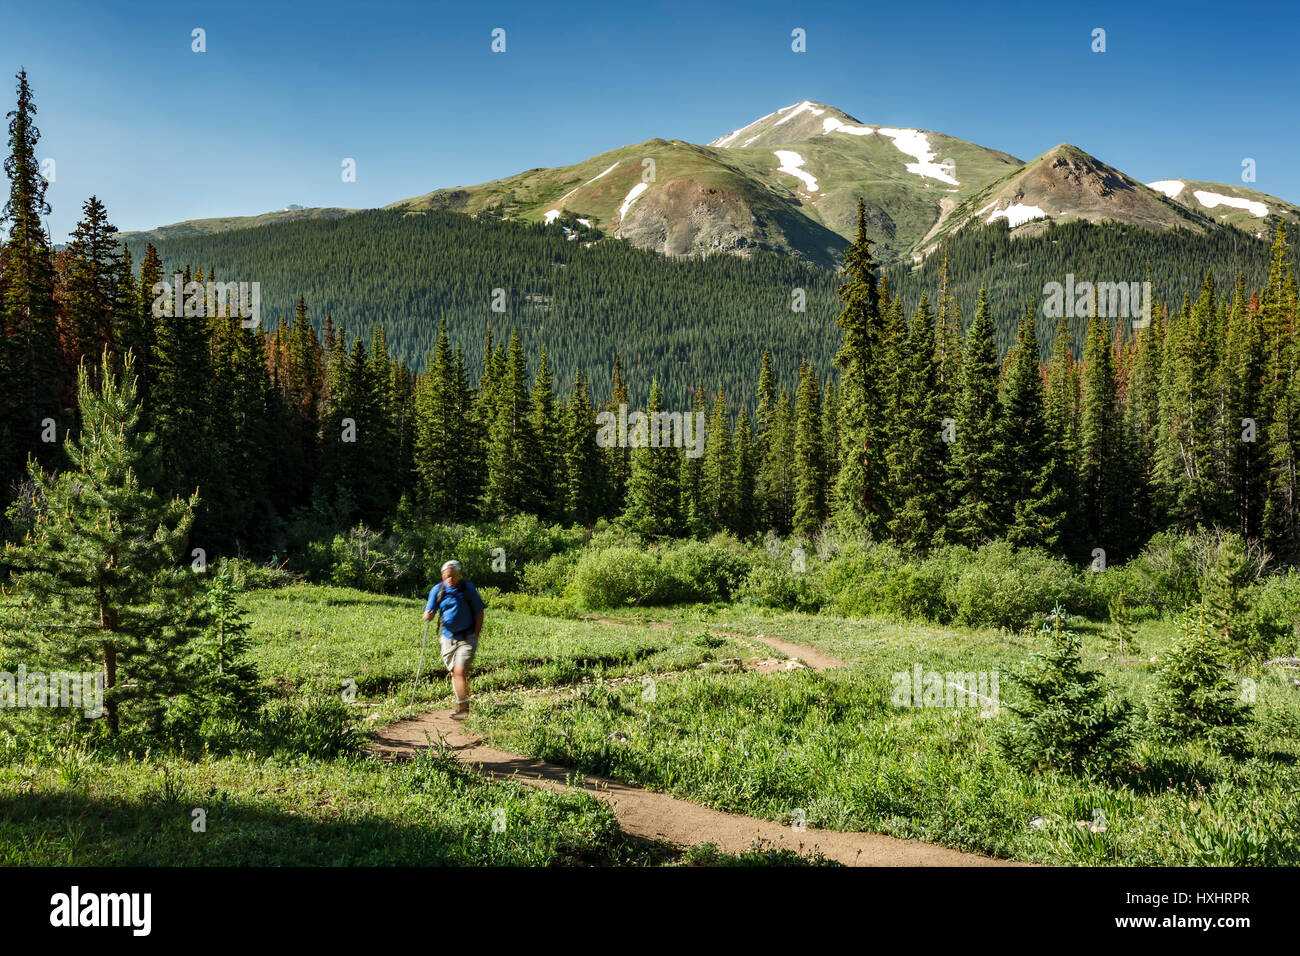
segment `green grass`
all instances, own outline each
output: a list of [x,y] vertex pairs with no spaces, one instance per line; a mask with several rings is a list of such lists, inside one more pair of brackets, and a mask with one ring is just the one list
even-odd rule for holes
[[[553,697],[506,696],[481,706],[470,721],[496,745],[735,812],[785,821],[802,808],[811,827],[882,832],[1002,857],[1065,864],[1154,865],[1294,864],[1300,861],[1300,721],[1294,689],[1275,673],[1258,673],[1253,759],[1239,762],[1191,744],[1170,748],[1141,743],[1121,776],[1108,780],[1082,780],[1057,775],[1027,776],[1009,767],[991,745],[989,727],[1008,712],[987,719],[974,709],[898,708],[890,703],[890,674],[921,664],[926,671],[1010,670],[1036,644],[1032,638],[875,621],[847,621],[787,614],[761,618],[729,613],[712,616],[715,628],[759,633],[817,647],[848,662],[841,670],[775,674],[688,674],[658,682],[653,700],[634,687],[601,687]],[[1119,662],[1094,625],[1084,625],[1086,660],[1122,694],[1137,700],[1153,681],[1154,665]],[[1146,622],[1138,634],[1146,657],[1163,652],[1172,630],[1162,622]]]
[[[478,702],[469,725],[498,747],[677,795],[712,807],[785,822],[801,809],[810,827],[880,832],[1013,859],[1072,864],[1169,865],[1296,864],[1300,859],[1300,712],[1296,689],[1271,667],[1242,673],[1257,682],[1250,760],[1233,760],[1194,744],[1137,746],[1130,764],[1113,779],[1021,774],[1006,764],[991,743],[990,728],[1008,713],[982,718],[976,708],[899,708],[891,703],[891,675],[899,670],[1000,671],[1003,699],[1011,691],[1005,676],[1038,644],[1034,635],[868,619],[760,611],[736,605],[625,610],[599,620],[561,619],[490,608],[472,686]],[[704,846],[685,855],[621,835],[609,810],[584,793],[558,794],[487,780],[433,752],[396,766],[359,754],[319,760],[292,754],[122,754],[24,734],[22,722],[0,729],[0,861],[9,864],[627,864],[760,865],[804,862],[762,847],[731,857]],[[421,602],[330,587],[297,585],[247,594],[256,664],[281,694],[306,701],[339,694],[345,680],[356,681],[356,720],[369,729],[405,715],[419,647]],[[1118,693],[1140,703],[1174,634],[1170,623],[1149,619],[1138,624],[1139,653],[1115,654],[1095,622],[1070,621],[1084,637],[1084,658]],[[759,674],[717,670],[720,659],[774,656],[767,646],[729,633],[766,636],[815,647],[846,662],[839,670]],[[448,684],[432,639],[416,710],[449,703]],[[192,832],[191,811],[207,810],[207,833]],[[493,828],[503,807],[506,829]]]

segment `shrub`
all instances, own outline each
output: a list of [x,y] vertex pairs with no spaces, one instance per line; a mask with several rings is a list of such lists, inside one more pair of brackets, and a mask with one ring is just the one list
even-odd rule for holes
[[1143,551],[1136,560],[1136,570],[1141,577],[1143,584],[1141,600],[1163,612],[1183,609],[1200,599],[1200,576],[1197,563],[1197,556],[1190,536],[1167,530],[1152,537]]
[[744,580],[749,570],[750,562],[737,546],[729,547],[725,537],[708,542],[689,540],[676,543],[662,551],[661,563],[671,589],[667,599],[672,603],[727,601]]
[[580,605],[590,608],[611,608],[662,603],[669,589],[665,574],[654,554],[637,548],[621,547],[589,548],[584,550],[575,567],[569,593]]
[[1275,653],[1284,656],[1294,656],[1300,649],[1300,572],[1293,569],[1283,574],[1271,575],[1253,587],[1249,599],[1261,621],[1279,622]]
[[[345,534],[336,535],[328,547],[328,579],[332,584],[380,593],[391,593],[408,590],[419,583],[412,575],[412,559],[395,536],[385,536],[360,524]],[[312,555],[312,564],[319,564],[322,557],[318,553]],[[316,551],[318,546],[308,550]]]
[[578,610],[570,600],[563,597],[537,594],[515,593],[498,593],[491,605],[495,608],[546,617],[573,619],[579,617]]
[[1222,636],[1230,657],[1237,661],[1263,657],[1286,633],[1280,621],[1261,614],[1250,605],[1249,596],[1264,566],[1252,558],[1243,539],[1232,533],[1220,538],[1210,566],[1202,574],[1201,589],[1203,604],[1214,627]]
[[579,551],[573,550],[551,556],[545,560],[531,562],[524,567],[521,577],[523,589],[531,595],[546,596],[558,596],[565,593],[571,581],[580,556]]
[[218,575],[229,569],[230,581],[237,590],[244,591],[278,588],[286,586],[294,581],[294,575],[272,564],[260,564],[243,557],[226,558],[222,557],[213,568]]
[[948,597],[955,621],[970,626],[990,626],[1018,630],[1030,624],[1036,615],[1058,605],[1074,613],[1096,613],[1096,593],[1085,584],[1079,572],[1065,562],[1036,549],[1017,550],[1005,542],[996,542],[981,547],[972,560],[960,569],[949,591]]
[[825,580],[826,592],[838,611],[846,615],[891,614],[946,623],[952,615],[945,599],[945,569],[943,560],[908,561],[893,544],[859,544],[845,546],[841,554],[827,565]]
[[330,697],[312,701],[281,700],[272,702],[261,712],[254,728],[259,748],[264,752],[276,752],[317,759],[332,759],[358,750],[362,739],[357,727],[353,711],[338,697]]
[[1014,717],[1006,723],[999,725],[993,736],[998,747],[1010,764],[1028,772],[1056,769],[1071,773],[1111,770],[1123,757],[1130,741],[1128,726],[1130,707],[1124,700],[1111,704],[1097,674],[1082,668],[1080,638],[1073,632],[1063,629],[1058,614],[1051,628],[1045,626],[1041,632],[1047,643],[1046,650],[1034,653],[1011,677],[1010,683],[1024,692],[1024,699],[1006,705]]
[[782,610],[816,612],[825,602],[825,596],[812,572],[796,572],[784,566],[768,561],[759,561],[754,564],[745,580],[738,590],[737,597],[744,603]]

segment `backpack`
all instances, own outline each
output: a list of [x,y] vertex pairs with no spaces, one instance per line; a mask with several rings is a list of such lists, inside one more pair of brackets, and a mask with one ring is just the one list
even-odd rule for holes
[[[434,592],[434,604],[440,614],[440,624],[443,623],[441,619],[441,602],[448,593],[448,589],[445,582],[440,582]],[[453,639],[464,640],[465,636],[472,633],[474,629],[474,615],[471,613],[469,626],[460,631],[452,631]],[[462,579],[456,598],[458,602],[468,602],[468,594],[464,588],[471,583],[466,579]]]

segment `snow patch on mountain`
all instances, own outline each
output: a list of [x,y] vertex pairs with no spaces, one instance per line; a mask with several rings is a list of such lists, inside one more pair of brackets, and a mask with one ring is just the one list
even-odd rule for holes
[[819,187],[815,177],[801,168],[805,162],[802,156],[797,152],[785,150],[773,151],[781,164],[777,171],[797,177],[807,185],[809,193],[818,191]]
[[835,131],[860,136],[873,133],[873,128],[864,126],[852,126],[841,121],[833,117],[828,117],[823,120],[823,136]]
[[619,165],[618,160],[616,162],[592,179],[571,190],[558,200],[555,208],[548,210],[544,213],[544,222],[548,225],[552,223],[556,217],[558,217],[560,208],[566,200],[580,189],[598,180],[606,175]]
[[773,124],[774,127],[788,121],[806,110],[816,115],[822,115],[826,110],[814,107],[811,101],[804,101],[792,107],[787,107],[784,109],[792,109],[792,111]]
[[1164,193],[1167,197],[1172,199],[1177,197],[1185,186],[1184,181],[1174,180],[1164,180],[1145,184],[1150,188],[1158,191]]
[[648,187],[648,183],[642,182],[638,182],[628,193],[620,207],[619,214],[620,221],[624,218],[630,206]]
[[1006,218],[1011,228],[1015,228],[1034,219],[1044,218],[1048,216],[1040,206],[1032,206],[1016,203],[1003,210],[998,210],[992,213],[987,221],[990,225],[999,218]]
[[1196,190],[1193,194],[1203,207],[1213,209],[1220,205],[1244,209],[1248,211],[1257,218],[1262,218],[1268,215],[1269,209],[1264,203],[1247,199],[1227,196],[1203,190]]
[[915,129],[879,128],[878,132],[892,139],[899,151],[916,158],[918,162],[905,164],[908,171],[924,177],[936,179],[954,185],[961,185],[951,174],[951,167],[933,162],[935,155],[929,144],[927,135]]

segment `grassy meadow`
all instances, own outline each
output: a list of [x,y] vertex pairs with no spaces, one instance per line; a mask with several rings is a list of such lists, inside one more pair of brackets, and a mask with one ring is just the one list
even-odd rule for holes
[[[1010,719],[1006,708],[894,706],[894,673],[999,672],[1005,700],[1008,674],[1041,642],[1035,631],[947,626],[884,617],[852,618],[717,603],[619,610],[581,616],[556,605],[559,617],[510,609],[512,597],[493,593],[472,686],[477,704],[468,725],[495,746],[734,812],[785,822],[802,809],[810,829],[870,830],[1009,859],[1073,865],[1271,865],[1300,863],[1300,712],[1286,671],[1255,667],[1249,757],[1228,757],[1196,741],[1163,745],[1139,738],[1125,763],[1110,775],[1025,774],[1008,765],[991,742],[994,724]],[[361,749],[368,732],[407,714],[420,641],[422,601],[300,583],[247,592],[252,657],[277,705],[334,728],[320,746],[309,733],[287,733],[280,745],[232,734],[198,752],[154,753],[87,747],[68,732],[33,737],[12,726],[0,735],[0,859],[9,864],[421,864],[657,864],[721,859],[630,840],[595,799],[485,780],[434,750],[407,764],[384,764]],[[1083,659],[1120,697],[1141,702],[1176,631],[1169,622],[1150,615],[1135,626],[1136,653],[1118,654],[1099,623],[1076,617],[1067,622],[1083,636]],[[761,635],[815,648],[845,662],[836,669],[751,673],[730,662],[781,655],[743,635]],[[449,685],[432,639],[414,711],[452,704]],[[791,862],[789,855],[759,852],[749,862]],[[193,809],[206,812],[206,832],[194,831]],[[494,828],[501,808],[510,825]]]

